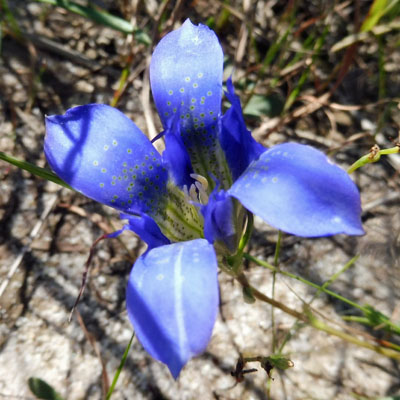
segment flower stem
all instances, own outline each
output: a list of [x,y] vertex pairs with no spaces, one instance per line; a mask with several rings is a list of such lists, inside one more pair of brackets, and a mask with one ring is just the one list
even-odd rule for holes
[[[275,324],[275,314],[274,310],[276,308],[272,307],[271,314],[272,336],[272,352],[275,353],[277,342]],[[274,266],[278,269],[280,251],[281,247],[282,235],[282,231],[278,230],[278,237],[275,249],[274,260]],[[272,276],[272,298],[275,298],[275,291],[276,275],[277,271],[273,271]]]
[[400,360],[400,351],[393,350],[393,348],[400,349],[400,347],[392,343],[379,341],[379,342],[384,344],[386,347],[364,341],[342,331],[336,329],[326,324],[312,315],[310,310],[308,308],[305,313],[301,313],[265,295],[249,284],[246,276],[243,273],[235,278],[245,287],[250,291],[255,298],[271,305],[281,310],[297,319],[302,321],[321,331],[340,338],[355,345],[366,348],[393,359]]
[[[321,286],[299,276],[283,270],[279,269],[272,265],[262,260],[260,260],[244,252],[243,257],[246,259],[252,261],[257,264],[263,267],[267,268],[276,273],[280,273],[281,274],[297,280],[320,291],[325,293],[342,301],[353,307],[358,309],[362,311],[365,311],[364,307],[326,288],[327,285],[329,285],[329,281],[324,283],[325,284]],[[344,268],[350,267],[359,257],[358,254],[348,262]]]
[[361,311],[369,322],[368,325],[376,327],[384,327],[400,336],[400,327],[394,323],[386,316],[367,304],[363,306],[353,301],[326,288],[340,274],[356,262],[360,255],[357,255],[350,260],[342,269],[321,286],[299,276],[283,270],[279,269],[272,265],[262,260],[260,260],[244,252],[243,257],[263,267],[270,269],[270,270],[299,281],[318,290],[318,292],[323,292]]
[[359,168],[369,163],[373,163],[379,161],[380,157],[383,155],[395,154],[400,152],[400,143],[399,143],[394,147],[387,149],[380,150],[378,146],[377,145],[373,146],[368,154],[362,157],[354,163],[351,166],[347,171],[350,174]]
[[123,368],[125,363],[131,346],[134,338],[135,337],[135,333],[134,331],[129,342],[125,350],[123,355],[119,366],[115,374],[111,385],[108,391],[106,396],[106,400],[109,400],[111,397],[116,385],[120,374]]
[[231,270],[229,273],[234,276],[240,274],[242,266],[242,262],[244,250],[251,236],[253,229],[254,222],[254,218],[252,213],[248,212],[247,218],[247,222],[245,231],[239,242],[237,253],[232,256],[228,257],[228,262],[231,266]]

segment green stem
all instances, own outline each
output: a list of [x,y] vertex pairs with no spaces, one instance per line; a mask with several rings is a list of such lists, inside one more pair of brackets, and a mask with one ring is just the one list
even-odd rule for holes
[[135,333],[134,331],[129,342],[125,350],[123,355],[119,366],[115,374],[111,385],[108,391],[106,396],[106,400],[110,399],[113,392],[117,383],[119,376],[123,368],[125,363],[131,346],[134,338],[135,337]]
[[242,267],[242,262],[243,254],[245,247],[250,239],[253,230],[254,222],[254,217],[252,213],[248,212],[246,229],[244,234],[240,239],[237,252],[232,256],[227,257],[228,263],[231,267],[230,275],[237,276],[240,272]]
[[[272,307],[271,312],[272,335],[272,352],[275,353],[277,342],[275,324],[275,309],[276,308]],[[278,269],[280,251],[281,247],[282,235],[282,231],[278,230],[278,237],[275,249],[274,260],[274,266]],[[276,275],[277,271],[273,271],[272,282],[272,298],[275,298],[275,291]]]
[[249,290],[255,298],[276,307],[295,318],[304,322],[314,327],[314,328],[340,338],[348,342],[371,350],[388,357],[398,360],[400,360],[400,352],[392,349],[394,348],[400,347],[389,342],[385,342],[386,345],[393,348],[384,347],[364,341],[342,331],[336,329],[326,324],[311,314],[310,310],[303,314],[265,295],[252,286],[250,284],[243,273],[236,278],[241,285]]
[[97,23],[107,26],[113,29],[117,30],[126,34],[135,33],[135,28],[129,22],[123,19],[113,15],[107,12],[96,7],[91,6],[89,1],[89,6],[82,5],[72,1],[66,0],[37,0],[38,2],[47,3],[56,6],[61,7],[71,12],[92,20]]
[[[338,330],[329,326],[322,321],[317,319],[314,317],[310,317],[310,325],[317,329],[325,332],[329,334],[340,338],[348,342],[374,351],[385,356],[399,360],[400,360],[400,352],[395,350],[394,350],[374,344],[366,342],[344,332]],[[392,347],[400,349],[400,347],[390,343],[390,347]]]
[[373,163],[379,161],[380,157],[383,155],[396,154],[400,152],[400,145],[395,145],[397,146],[387,149],[372,151],[366,155],[365,155],[358,160],[354,163],[351,166],[347,171],[350,174],[359,168],[369,163]]
[[4,153],[0,151],[0,159],[20,168],[29,172],[32,174],[45,179],[53,182],[68,189],[73,190],[74,189],[52,172],[47,169],[39,167],[26,161],[20,160]]
[[[299,276],[283,270],[279,269],[272,265],[262,260],[260,260],[244,252],[243,256],[244,258],[253,262],[261,266],[269,269],[274,272],[279,273],[283,275],[299,281],[318,290],[338,299],[346,303],[351,306],[360,310],[364,312],[366,311],[364,307],[326,288],[329,283],[329,281],[322,286],[318,285]],[[359,257],[358,255],[350,260],[344,267],[346,269],[350,267]]]
[[244,234],[240,240],[238,248],[238,253],[243,254],[244,249],[248,242],[251,236],[253,230],[254,222],[254,218],[252,213],[248,212],[248,216],[246,230]]

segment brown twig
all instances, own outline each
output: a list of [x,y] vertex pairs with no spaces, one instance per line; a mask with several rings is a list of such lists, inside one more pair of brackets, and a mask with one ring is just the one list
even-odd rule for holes
[[93,349],[101,364],[102,370],[102,390],[105,398],[110,386],[109,378],[107,372],[105,363],[102,357],[97,343],[95,339],[93,334],[88,331],[81,315],[78,310],[76,313],[78,322],[87,339],[91,345]]

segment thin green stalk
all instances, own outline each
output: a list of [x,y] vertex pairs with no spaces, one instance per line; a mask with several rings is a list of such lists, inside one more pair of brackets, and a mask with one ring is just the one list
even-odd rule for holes
[[[349,305],[362,311],[365,311],[364,307],[330,290],[325,287],[321,286],[310,281],[306,279],[292,273],[279,269],[272,265],[262,260],[257,259],[257,258],[244,252],[243,257],[261,266],[269,269],[283,275],[299,281],[318,290],[338,299],[348,304]],[[357,260],[359,256],[353,257],[346,266],[350,264],[349,266]]]
[[261,78],[264,73],[270,65],[277,55],[279,51],[283,52],[282,49],[287,41],[295,23],[295,20],[292,20],[287,29],[283,32],[282,36],[278,38],[278,40],[271,45],[268,50],[266,55],[263,60],[252,89],[243,102],[243,109],[245,109],[254,94],[257,84]]
[[[271,312],[272,335],[272,353],[275,354],[275,353],[277,342],[275,324],[275,309],[276,308],[272,307]],[[279,258],[281,246],[282,236],[282,231],[278,230],[278,237],[275,249],[274,260],[274,266],[278,269],[279,262]],[[275,293],[276,275],[277,271],[273,271],[272,278],[272,298],[275,298]]]
[[131,346],[134,338],[135,337],[135,333],[134,331],[129,342],[125,350],[123,355],[119,366],[115,374],[111,385],[108,391],[106,396],[106,400],[109,400],[111,397],[116,385],[121,372],[124,366]]
[[400,152],[400,145],[395,145],[397,146],[387,149],[380,150],[379,148],[374,146],[368,154],[363,156],[358,160],[354,163],[351,166],[347,171],[350,174],[359,168],[369,163],[374,163],[378,161],[382,155],[396,154]]
[[129,64],[122,70],[119,81],[117,90],[114,93],[114,95],[110,103],[111,107],[116,107],[119,100],[122,94],[128,78],[129,76],[130,71],[131,63],[127,63]]
[[344,332],[336,329],[326,324],[311,314],[310,309],[305,313],[301,313],[267,296],[252,286],[248,281],[245,275],[241,274],[236,278],[241,285],[249,290],[255,298],[261,301],[274,306],[297,319],[302,321],[312,326],[316,329],[323,331],[331,335],[341,338],[341,339],[358,346],[372,350],[387,357],[400,360],[400,352],[393,349],[395,348],[400,350],[400,346],[395,345],[389,342],[385,342],[388,347],[384,347],[377,344],[373,344],[362,340]]
[[288,97],[283,108],[283,113],[285,113],[291,106],[297,98],[303,86],[307,80],[312,66],[316,60],[320,53],[320,51],[325,41],[326,36],[329,31],[329,27],[326,26],[322,35],[317,38],[315,42],[314,49],[314,53],[312,57],[312,61],[310,65],[304,70],[299,79],[295,87]]
[[47,3],[56,6],[61,7],[71,12],[92,20],[97,23],[107,26],[113,29],[117,30],[126,34],[135,33],[135,27],[131,25],[128,21],[113,15],[101,9],[90,5],[86,6],[68,0],[37,0],[38,2]]
[[[358,256],[354,257],[347,263],[337,272],[330,277],[322,286],[323,289],[325,289],[335,281],[339,278],[338,277],[350,268],[358,258]],[[296,321],[286,335],[282,342],[278,351],[278,354],[282,354],[284,348],[290,339],[292,335],[292,331],[297,329],[301,327],[302,324],[299,323],[299,321]],[[308,304],[309,307],[312,303],[318,296],[321,292],[321,290],[318,290],[307,304]]]
[[23,38],[22,37],[22,34],[18,24],[14,16],[9,8],[7,0],[0,0],[0,19],[4,20],[3,19],[2,17],[4,17],[5,22],[6,22],[12,31],[15,36],[19,39]]
[[[329,283],[326,283],[321,286],[289,272],[279,269],[268,263],[262,260],[260,260],[244,252],[243,257],[261,266],[277,272],[283,275],[297,280],[303,283],[329,295],[361,311],[368,320],[370,326],[384,326],[388,328],[398,335],[400,335],[400,327],[394,323],[386,316],[368,305],[361,306],[357,303],[326,288]],[[358,254],[350,260],[344,267],[346,269],[350,267],[358,258]]]
[[369,325],[369,321],[366,317],[360,316],[355,316],[351,315],[353,316],[344,316],[341,318],[345,321],[351,322],[355,322],[363,324]]
[[[353,266],[360,256],[361,255],[356,255],[351,259],[337,272],[330,277],[321,287],[323,289],[325,289],[335,281],[339,278],[338,277],[348,270],[349,268]],[[319,289],[317,293],[321,292],[320,291]]]
[[254,222],[254,218],[252,213],[248,212],[247,215],[247,222],[246,229],[244,234],[240,239],[237,252],[232,256],[227,257],[228,263],[232,269],[228,272],[234,276],[238,275],[240,273],[242,266],[242,262],[244,249],[248,242],[251,236],[253,230]]
[[73,190],[74,189],[52,172],[47,169],[39,167],[26,161],[20,160],[4,153],[0,151],[0,159],[9,163],[19,168],[27,171],[34,175],[55,183],[68,189]]
[[279,259],[281,247],[282,237],[282,231],[278,230],[278,237],[275,249],[274,258],[274,265],[277,269],[279,263]]
[[338,330],[329,326],[322,321],[314,317],[310,317],[310,325],[317,329],[325,332],[331,335],[336,336],[348,342],[356,345],[362,347],[372,350],[378,353],[394,359],[400,360],[400,352],[395,350],[394,350],[374,344],[366,342],[351,335],[344,332]]

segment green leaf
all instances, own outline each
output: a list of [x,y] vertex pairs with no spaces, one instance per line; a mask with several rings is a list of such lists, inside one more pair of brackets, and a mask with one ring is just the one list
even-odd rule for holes
[[266,116],[270,117],[274,117],[280,115],[283,107],[283,103],[279,96],[275,94],[267,95],[269,96],[254,94],[250,99],[243,111],[245,115],[257,117]]
[[47,169],[39,167],[26,161],[20,160],[13,157],[2,152],[0,152],[0,159],[18,167],[19,168],[27,171],[37,176],[53,182],[71,190],[75,190],[74,189],[52,172]]
[[28,385],[31,391],[38,399],[47,400],[63,400],[63,398],[47,383],[43,380],[39,378],[34,377],[30,377],[28,380]]
[[363,311],[364,315],[367,319],[369,325],[376,328],[381,326],[382,327],[397,334],[400,334],[400,326],[392,322],[389,317],[380,312],[376,310],[370,305],[365,305]]
[[118,380],[120,374],[124,366],[127,359],[128,354],[135,336],[135,332],[134,331],[129,342],[125,350],[123,355],[119,366],[114,376],[113,381],[106,396],[106,400],[110,400]]
[[134,33],[134,36],[136,40],[140,43],[145,44],[143,45],[149,46],[151,43],[151,39],[149,35],[144,31],[140,29],[136,29]]
[[398,0],[374,0],[371,6],[367,16],[364,21],[360,29],[360,32],[367,32],[371,30],[374,26],[378,24],[380,19],[392,9],[397,3],[398,5]]
[[127,34],[133,33],[138,30],[131,24],[127,21],[91,5],[86,6],[76,3],[72,1],[60,0],[36,0],[39,2],[51,4],[60,7],[89,19],[90,19],[97,23],[107,26],[111,28]]

